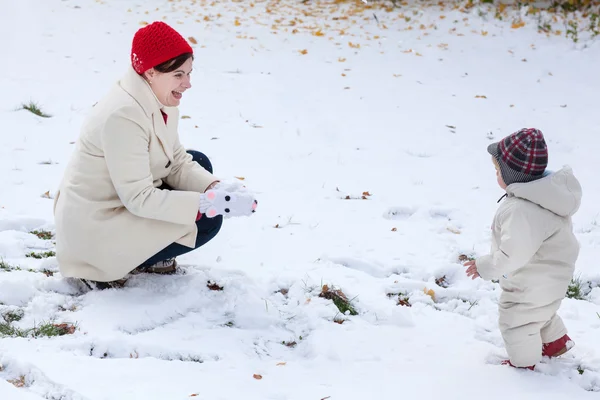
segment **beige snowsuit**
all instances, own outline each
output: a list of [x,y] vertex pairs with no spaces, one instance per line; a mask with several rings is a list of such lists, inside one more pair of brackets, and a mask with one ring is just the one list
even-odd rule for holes
[[493,221],[491,253],[476,259],[477,270],[482,278],[488,280],[499,280],[502,291],[499,303],[499,325],[511,363],[518,367],[533,366],[541,359],[542,343],[548,343],[558,339],[567,333],[566,327],[556,313],[564,297],[573,274],[579,251],[579,245],[573,233],[571,217],[580,208],[582,189],[569,166],[533,182],[512,184],[507,187],[507,197],[498,209]]

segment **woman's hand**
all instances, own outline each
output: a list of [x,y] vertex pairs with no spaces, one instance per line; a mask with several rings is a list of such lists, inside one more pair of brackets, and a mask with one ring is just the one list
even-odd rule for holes
[[472,280],[473,280],[480,276],[477,269],[476,263],[477,262],[473,260],[465,263],[464,264],[465,267],[468,267],[466,271],[467,276],[472,278]]

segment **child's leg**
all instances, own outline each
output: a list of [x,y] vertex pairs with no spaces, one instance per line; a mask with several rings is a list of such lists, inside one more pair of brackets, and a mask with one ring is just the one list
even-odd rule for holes
[[555,313],[552,318],[541,328],[541,337],[543,343],[550,343],[555,341],[567,334],[567,330],[561,318]]
[[537,322],[516,326],[511,326],[510,321],[502,321],[508,318],[503,318],[501,313],[500,322],[500,329],[510,361],[516,367],[528,367],[536,365],[540,361],[542,353],[542,340],[540,330],[543,324]]

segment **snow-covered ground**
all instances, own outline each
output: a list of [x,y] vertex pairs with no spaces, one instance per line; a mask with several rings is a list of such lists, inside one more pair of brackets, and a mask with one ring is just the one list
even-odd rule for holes
[[[484,254],[488,249],[490,223],[500,194],[486,145],[522,127],[537,127],[546,134],[552,170],[569,163],[584,186],[583,204],[573,221],[582,247],[576,273],[582,280],[600,284],[598,202],[600,192],[597,119],[600,43],[539,34],[533,17],[524,17],[525,26],[477,11],[434,7],[414,14],[408,6],[391,11],[352,3],[288,1],[279,6],[273,1],[148,1],[20,0],[3,3],[0,18],[2,45],[0,115],[0,255],[9,271],[0,271],[0,312],[23,316],[11,326],[27,330],[46,322],[75,324],[76,332],[59,337],[0,338],[0,399],[258,399],[289,400],[411,398],[560,399],[597,398],[600,387],[600,288],[595,287],[584,300],[566,299],[560,311],[577,346],[561,359],[539,364],[536,373],[496,365],[506,355],[496,323],[499,286],[467,278],[458,256]],[[135,276],[123,290],[87,292],[60,276],[55,258],[28,258],[27,253],[53,250],[53,242],[31,235],[31,230],[53,230],[52,199],[86,113],[126,69],[132,36],[142,23],[163,19],[195,43],[194,87],[182,100],[180,134],[185,146],[206,152],[220,177],[239,177],[259,195],[260,209],[253,217],[228,220],[219,236],[203,248],[180,258],[183,273],[173,276]],[[359,315],[341,315],[332,301],[318,296],[323,284],[344,291]],[[33,99],[52,118],[41,118],[17,107]],[[394,293],[403,293],[412,307],[398,305]],[[209,280],[224,290],[209,290]]]

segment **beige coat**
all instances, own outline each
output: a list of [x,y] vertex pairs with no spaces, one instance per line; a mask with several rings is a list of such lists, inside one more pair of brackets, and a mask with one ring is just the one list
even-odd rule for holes
[[502,290],[499,305],[499,324],[511,361],[518,366],[534,365],[540,359],[542,342],[548,343],[561,337],[568,332],[556,313],[565,295],[574,271],[579,252],[579,245],[573,232],[571,218],[581,206],[582,189],[569,166],[533,182],[512,184],[507,187],[507,197],[497,211],[493,224],[491,253],[476,260],[477,269],[483,279],[499,279]]
[[[179,115],[177,109],[162,106],[144,79],[130,68],[126,74],[93,109],[83,125],[81,133],[55,198],[54,211],[56,226],[57,258],[62,275],[100,281],[109,281],[119,279],[162,249],[174,242],[194,248],[197,230],[195,223],[201,194],[216,178],[196,163],[180,143],[177,130]],[[156,189],[164,182],[177,190],[172,191]],[[161,109],[168,115],[168,124],[164,122]]]

